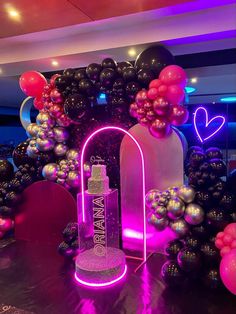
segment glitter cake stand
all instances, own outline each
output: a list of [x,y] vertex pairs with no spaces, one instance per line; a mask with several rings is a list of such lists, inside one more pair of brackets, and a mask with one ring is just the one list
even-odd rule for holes
[[84,252],[79,254],[76,259],[76,270],[75,277],[78,282],[85,285],[93,287],[98,287],[107,286],[113,284],[117,282],[124,277],[126,272],[127,268],[125,261],[125,255],[123,251],[116,248],[108,247],[106,256],[102,257],[94,255],[94,249],[87,250]]

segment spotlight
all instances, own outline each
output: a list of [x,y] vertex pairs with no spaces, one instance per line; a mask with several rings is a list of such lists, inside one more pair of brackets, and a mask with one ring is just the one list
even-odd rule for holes
[[219,100],[222,102],[236,102],[236,96],[231,96],[227,97],[224,97]]
[[194,77],[190,79],[190,82],[193,83],[197,83],[198,80],[197,77]]
[[59,65],[58,61],[54,60],[51,62],[52,66],[57,67]]
[[189,94],[190,94],[196,91],[196,88],[190,86],[186,86],[185,89],[186,93]]
[[128,55],[131,57],[135,57],[137,55],[137,51],[133,48],[130,48],[128,51]]

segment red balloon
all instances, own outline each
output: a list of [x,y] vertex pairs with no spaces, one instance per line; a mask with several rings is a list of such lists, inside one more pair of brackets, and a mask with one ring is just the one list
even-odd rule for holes
[[58,74],[54,74],[50,79],[50,84],[52,88],[55,88],[55,82],[56,78],[60,77],[62,75]]
[[40,96],[38,99],[37,97],[35,98],[33,104],[34,102],[34,107],[39,110],[42,110],[44,108],[44,104]]
[[59,118],[63,113],[63,108],[58,104],[54,104],[50,107],[49,112],[49,113],[52,117],[56,118]]
[[142,117],[144,118],[140,118],[139,121],[139,122],[141,125],[149,127],[150,125],[150,120],[147,119],[147,117]]
[[135,118],[139,117],[138,116],[137,113],[138,107],[136,103],[132,103],[130,106],[129,111],[130,115]]
[[137,114],[138,118],[144,118],[142,117],[146,116],[146,112],[143,108],[139,108],[137,111]]
[[161,84],[163,85],[159,86],[158,90],[158,94],[161,96],[165,96],[167,92],[168,88],[167,85]]
[[169,85],[165,96],[168,101],[173,104],[180,104],[183,100],[185,96],[185,94],[183,88],[178,85]]
[[152,123],[149,129],[150,133],[155,137],[158,138],[162,138],[166,137],[170,134],[171,130],[170,125],[167,120],[160,118],[156,118]]
[[158,89],[153,87],[154,88],[151,88],[148,90],[147,95],[150,100],[154,100],[158,95]]
[[163,98],[161,97],[159,97],[155,99],[153,103],[153,106],[155,113],[161,116],[163,116],[167,115],[168,111],[169,111],[170,107],[169,103]]
[[162,83],[160,79],[155,79],[151,81],[149,85],[149,89],[154,88],[158,88],[161,84],[162,86]]
[[156,118],[156,113],[152,110],[148,111],[146,114],[146,118],[151,121],[154,121]]
[[3,233],[7,232],[13,228],[14,224],[13,220],[12,220],[9,218],[4,218],[0,217],[0,232],[4,232]]
[[29,71],[22,74],[19,80],[20,87],[23,92],[28,96],[31,96],[36,97],[42,94],[44,87],[47,83],[46,78],[40,73],[36,71]]
[[63,102],[63,98],[60,92],[55,88],[53,89],[52,89],[50,93],[50,97],[52,101],[52,102],[57,103],[61,103]]
[[147,93],[147,91],[146,90],[142,90],[138,92],[135,99],[136,104],[140,107],[142,107],[145,100],[148,100]]
[[152,102],[151,102],[147,100],[146,100],[143,105],[143,108],[147,111],[152,110],[153,109],[153,105]]
[[187,76],[185,71],[180,66],[176,65],[170,65],[166,67],[160,72],[159,79],[164,83],[162,84],[171,85],[179,85],[184,88],[186,86],[187,82]]
[[170,115],[169,120],[174,126],[180,126],[188,121],[189,114],[188,110],[184,107],[180,105],[171,105],[171,111]]

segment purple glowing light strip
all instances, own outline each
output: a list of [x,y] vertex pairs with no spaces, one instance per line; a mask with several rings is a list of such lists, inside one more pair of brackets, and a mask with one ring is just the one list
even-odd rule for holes
[[75,276],[76,282],[77,280],[80,284],[85,285],[91,287],[104,287],[112,285],[118,282],[119,281],[126,275],[127,271],[127,265],[125,265],[123,273],[118,277],[112,280],[107,282],[99,283],[88,282],[83,280],[79,278],[77,274],[75,272]]
[[84,167],[83,169],[85,151],[88,144],[93,137],[99,133],[105,131],[114,130],[122,132],[129,136],[137,146],[139,150],[141,158],[142,172],[142,186],[143,212],[143,258],[144,262],[145,262],[147,258],[146,239],[146,223],[145,202],[145,172],[144,159],[144,155],[142,150],[138,142],[137,141],[130,133],[123,129],[119,127],[111,126],[106,126],[108,127],[103,127],[93,132],[86,140],[82,148],[81,155],[80,169],[81,171],[81,182],[82,214],[82,219],[84,223],[85,221],[85,199],[84,195],[85,191],[84,184]]
[[[217,132],[219,132],[222,127],[224,126],[225,122],[225,117],[223,116],[217,116],[213,117],[209,122],[208,119],[208,114],[207,110],[203,107],[198,107],[194,113],[194,117],[193,122],[194,120],[194,126],[196,133],[199,138],[201,142],[202,143],[207,140],[214,136]],[[197,113],[200,111],[198,110],[203,110],[205,112],[206,122],[205,126],[208,127],[210,123],[216,119],[220,118],[222,121],[219,127],[211,134],[205,138],[202,138],[198,130],[197,121],[196,122]]]

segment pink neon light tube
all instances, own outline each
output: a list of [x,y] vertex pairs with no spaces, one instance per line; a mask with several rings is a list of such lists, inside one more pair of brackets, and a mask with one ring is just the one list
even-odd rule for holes
[[145,202],[145,172],[144,155],[142,150],[139,144],[135,138],[127,131],[119,127],[111,126],[106,126],[108,127],[103,127],[93,132],[86,140],[82,148],[81,155],[80,167],[81,173],[81,184],[82,214],[82,219],[84,223],[86,221],[85,208],[85,199],[84,195],[85,191],[84,184],[84,167],[83,169],[85,151],[89,142],[93,138],[98,134],[104,131],[108,131],[115,130],[124,133],[131,138],[136,145],[140,153],[141,158],[142,174],[142,188],[143,210],[143,258],[145,262],[147,257],[146,240],[146,223]]
[[126,264],[123,272],[119,277],[118,277],[108,282],[101,283],[97,283],[89,282],[83,280],[79,278],[77,274],[75,272],[75,276],[76,282],[77,280],[80,284],[91,287],[104,287],[112,285],[118,282],[119,281],[126,275],[127,271],[127,266]]

